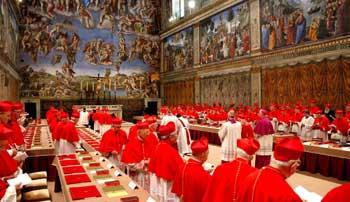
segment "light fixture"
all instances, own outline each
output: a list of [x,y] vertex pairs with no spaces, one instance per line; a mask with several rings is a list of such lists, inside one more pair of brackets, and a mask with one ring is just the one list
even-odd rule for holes
[[188,3],[188,7],[191,9],[195,8],[195,1],[194,0],[190,0]]

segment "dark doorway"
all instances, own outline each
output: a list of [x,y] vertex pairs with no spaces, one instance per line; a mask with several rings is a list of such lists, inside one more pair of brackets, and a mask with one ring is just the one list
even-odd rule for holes
[[145,111],[146,114],[153,115],[157,115],[157,106],[158,102],[156,101],[149,101],[147,105],[148,105],[148,106]]
[[36,108],[36,103],[31,102],[27,102],[26,104],[25,102],[25,111],[30,115],[28,116],[34,119],[38,118],[37,117]]

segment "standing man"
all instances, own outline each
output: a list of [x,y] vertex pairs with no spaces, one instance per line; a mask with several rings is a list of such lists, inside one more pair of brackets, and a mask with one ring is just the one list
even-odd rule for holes
[[137,124],[137,136],[129,139],[126,145],[122,155],[121,162],[127,164],[128,174],[133,179],[146,190],[149,191],[149,178],[148,167],[150,159],[154,154],[156,147],[158,143],[158,140],[154,133],[149,130],[148,122],[140,122]]
[[304,150],[303,145],[301,141],[298,137],[293,137],[291,138],[285,138],[280,142],[276,146],[270,165],[262,168],[262,169],[254,172],[247,177],[241,188],[238,193],[238,202],[269,202],[273,201],[294,202],[303,202],[300,198],[294,191],[286,181],[286,179],[295,173],[300,163],[300,158]]
[[236,121],[235,118],[235,112],[232,108],[228,113],[228,121],[223,124],[220,129],[218,134],[222,144],[221,145],[221,159],[222,163],[226,163],[230,162],[234,159],[236,155],[237,139],[241,138],[242,127],[241,123]]
[[177,117],[180,124],[179,125],[179,130],[177,143],[178,145],[178,150],[180,154],[186,154],[191,153],[190,144],[191,144],[191,140],[189,128],[189,121],[185,118],[183,116],[183,111],[181,110],[177,112]]
[[259,122],[258,120],[254,129],[255,137],[258,141],[260,145],[260,149],[258,150],[256,154],[255,167],[257,168],[261,168],[264,166],[269,164],[272,152],[273,144],[273,138],[274,130],[271,122],[268,118],[268,115],[266,110],[262,109],[260,109],[258,115],[260,119]]
[[63,132],[60,137],[60,154],[68,154],[75,153],[76,149],[82,148],[80,146],[78,132],[75,126],[79,118],[79,113],[73,113],[72,116],[71,120],[67,120],[65,126],[64,124]]
[[301,121],[301,133],[300,137],[302,141],[310,141],[312,138],[312,133],[311,135],[312,129],[312,127],[314,123],[314,118],[310,115],[310,111],[308,110],[304,110],[304,116]]
[[89,113],[87,112],[85,106],[82,111],[80,111],[79,121],[77,122],[81,125],[85,125],[83,126],[88,127],[89,123]]
[[173,183],[172,192],[176,194],[180,198],[182,202],[193,202],[197,201],[201,202],[203,198],[205,192],[207,188],[208,183],[210,180],[210,176],[208,172],[204,170],[203,165],[207,159],[209,154],[208,145],[208,140],[203,138],[199,140],[195,141],[191,144],[192,156],[185,164],[183,168],[177,175]]
[[110,129],[104,133],[100,143],[100,147],[99,150],[102,154],[103,156],[107,158],[113,163],[117,166],[119,166],[119,163],[121,155],[123,148],[127,141],[127,136],[125,131],[121,129],[122,119],[118,118],[114,118],[113,120],[112,118],[112,124],[111,129]]
[[241,189],[243,183],[247,176],[257,170],[250,166],[250,162],[253,158],[253,156],[260,146],[258,141],[257,141],[252,138],[237,139],[237,158],[233,161],[229,163],[220,165],[216,168],[210,181],[204,197],[202,202],[219,202],[236,201],[237,199],[238,190]]
[[174,202],[179,201],[178,197],[173,193],[171,191],[172,186],[176,176],[182,169],[184,165],[183,161],[176,149],[174,149],[173,145],[176,144],[177,139],[177,135],[175,126],[175,122],[169,122],[165,125],[161,125],[158,130],[159,136],[160,141],[157,146],[153,157],[151,157],[149,165],[149,171],[151,172],[150,181],[150,194],[157,199],[162,202],[166,201],[170,202]]

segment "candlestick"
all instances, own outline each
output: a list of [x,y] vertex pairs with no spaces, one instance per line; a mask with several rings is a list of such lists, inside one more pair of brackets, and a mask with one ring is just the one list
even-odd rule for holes
[[80,84],[80,91],[83,91],[83,81],[81,79]]
[[104,92],[106,90],[106,86],[104,81],[103,83],[103,88]]
[[108,90],[111,90],[111,80],[109,78],[109,86]]
[[92,82],[92,91],[94,91],[94,82]]
[[116,86],[117,84],[115,80],[114,85],[114,89],[116,92]]

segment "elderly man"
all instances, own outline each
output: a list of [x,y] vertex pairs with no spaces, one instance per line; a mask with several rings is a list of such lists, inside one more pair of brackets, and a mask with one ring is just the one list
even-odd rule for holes
[[113,163],[118,166],[119,166],[121,154],[123,148],[127,141],[127,136],[125,131],[121,129],[122,119],[118,118],[114,118],[113,120],[112,118],[112,128],[105,132],[101,140],[100,145],[99,151],[101,152],[103,156],[107,158]]
[[246,138],[237,140],[237,156],[235,160],[229,163],[221,165],[216,168],[209,184],[202,202],[219,202],[236,201],[238,192],[247,176],[257,170],[250,166],[250,162],[253,156],[260,146],[258,141],[257,141],[252,138]]
[[262,109],[261,109],[258,114],[260,118],[260,120],[258,120],[254,129],[255,136],[258,141],[259,141],[260,147],[256,154],[255,166],[256,168],[260,168],[264,166],[269,164],[271,155],[272,153],[273,142],[273,138],[272,134],[274,134],[274,130],[271,121],[269,120],[267,115],[268,115],[266,110]]
[[294,137],[290,138],[285,138],[277,144],[273,154],[273,157],[269,166],[264,167],[260,170],[254,172],[247,177],[240,190],[238,194],[238,202],[268,202],[272,201],[295,202],[303,202],[298,195],[297,195],[286,181],[286,179],[295,173],[300,163],[300,158],[304,150],[303,145],[301,141],[298,137]]
[[129,140],[126,145],[122,155],[121,162],[127,164],[128,174],[141,186],[145,189],[149,191],[149,179],[148,166],[150,159],[154,154],[156,147],[158,143],[158,140],[154,133],[149,130],[149,126],[148,122],[140,122],[137,124],[137,136],[130,139]]
[[151,157],[149,165],[149,171],[151,172],[150,181],[150,194],[154,197],[161,201],[179,201],[179,198],[175,194],[171,193],[171,189],[175,178],[177,174],[183,169],[184,163],[182,159],[176,149],[174,149],[173,145],[176,144],[177,139],[177,135],[175,126],[175,122],[169,122],[165,125],[161,125],[158,130],[159,136],[160,141],[157,146],[153,157]]
[[180,198],[181,198],[183,202],[187,202],[202,201],[204,195],[207,188],[208,183],[210,180],[210,176],[208,172],[204,170],[203,165],[206,161],[208,157],[209,152],[208,147],[208,140],[203,138],[202,139],[192,142],[191,146],[192,154],[193,155],[186,163],[183,169],[177,175],[173,183],[172,192],[176,194]]
[[230,162],[234,159],[236,154],[237,140],[241,138],[242,127],[241,123],[236,121],[235,118],[235,111],[231,109],[228,113],[228,121],[223,124],[220,129],[218,134],[222,144],[221,145],[221,159],[222,163],[226,163]]

